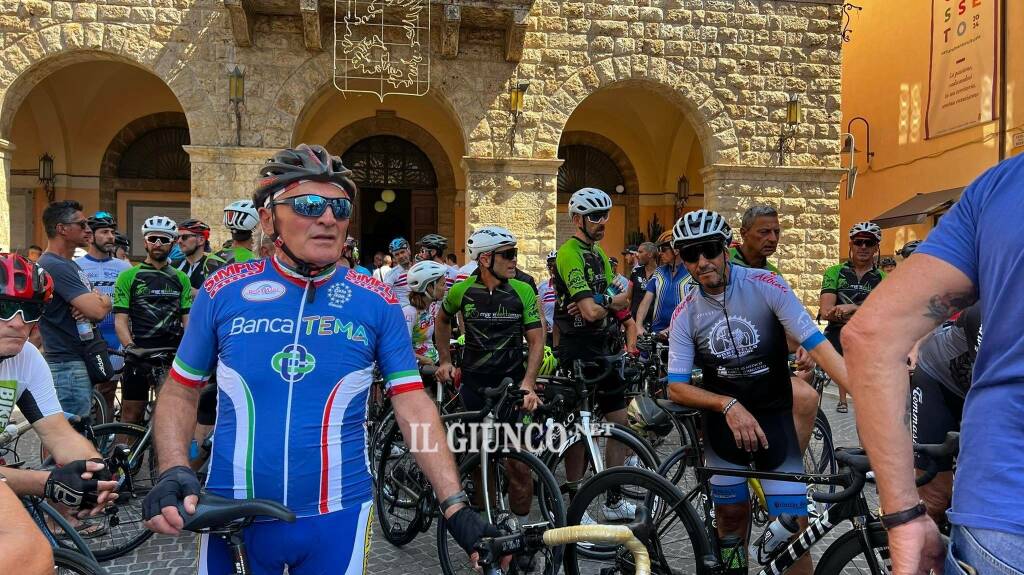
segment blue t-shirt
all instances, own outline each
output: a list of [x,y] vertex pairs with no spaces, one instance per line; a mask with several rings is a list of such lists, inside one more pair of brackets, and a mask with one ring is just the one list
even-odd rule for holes
[[[110,257],[103,260],[96,259],[87,254],[74,260],[86,275],[93,286],[103,294],[113,298],[115,285],[118,275],[123,271],[132,267],[130,263],[119,259]],[[113,312],[111,311],[97,326],[101,334],[108,343],[108,346],[114,349],[119,349],[121,345],[117,337],[114,325]],[[111,356],[113,362],[117,356]]]
[[651,324],[651,330],[656,332],[668,329],[674,311],[682,299],[686,289],[686,281],[689,275],[684,265],[680,263],[674,270],[668,265],[663,265],[657,268],[646,284],[646,291],[655,295],[652,305],[654,315]]
[[974,283],[980,297],[984,335],[975,363],[972,387],[967,394],[962,423],[961,441],[950,521],[955,524],[975,528],[991,529],[1024,535],[1024,500],[1019,496],[1024,490],[1024,340],[1020,327],[1024,312],[1024,302],[1019,291],[1024,282],[1024,228],[1021,224],[1024,219],[1024,155],[1003,162],[983,174],[970,185],[950,212],[941,218],[938,226],[916,252],[936,257],[956,267]]

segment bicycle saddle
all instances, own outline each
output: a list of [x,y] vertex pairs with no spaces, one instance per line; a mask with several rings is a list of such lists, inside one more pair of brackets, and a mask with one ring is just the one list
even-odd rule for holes
[[195,515],[187,515],[179,505],[179,511],[185,519],[184,530],[197,532],[222,527],[236,520],[259,517],[267,517],[289,522],[295,521],[295,515],[286,507],[276,502],[264,499],[238,500],[223,497],[208,493],[202,493]]
[[140,360],[144,360],[166,354],[172,356],[177,352],[177,348],[173,347],[143,348],[137,348],[133,347],[125,350],[124,355],[133,359]]
[[686,416],[695,416],[699,414],[699,410],[678,404],[670,400],[664,399],[656,399],[657,404],[663,409],[664,409],[673,415]]

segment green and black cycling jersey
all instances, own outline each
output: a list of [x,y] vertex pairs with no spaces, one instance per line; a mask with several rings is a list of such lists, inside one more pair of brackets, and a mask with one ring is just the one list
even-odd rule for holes
[[134,343],[139,347],[176,346],[180,341],[183,331],[181,316],[188,314],[192,304],[191,287],[188,277],[183,272],[168,265],[158,269],[145,262],[120,273],[115,284],[113,310],[115,314],[128,314]]
[[209,253],[204,255],[201,259],[194,264],[190,262],[185,258],[171,261],[171,266],[185,273],[188,278],[193,289],[199,289],[203,281],[217,269],[227,263],[215,254]]
[[568,310],[569,305],[590,297],[598,301],[608,297],[606,293],[615,275],[606,254],[598,244],[588,244],[572,236],[558,249],[556,261],[556,272],[553,279],[557,300],[554,315],[554,319],[561,337],[574,336],[603,339],[611,337],[617,329],[617,325],[610,316],[591,322],[585,320],[582,316],[570,314]]
[[243,263],[252,260],[258,259],[256,254],[247,248],[241,247],[233,247],[218,251],[215,255],[226,263]]
[[851,304],[861,305],[870,293],[886,276],[885,272],[879,267],[874,267],[859,278],[852,264],[848,261],[827,268],[823,276],[820,294],[831,293],[836,295],[836,305]]
[[483,284],[478,275],[474,274],[450,287],[442,305],[442,311],[450,317],[462,312],[465,330],[465,346],[463,350],[462,367],[463,371],[482,373],[505,373],[522,366],[525,346],[524,337],[526,332],[541,327],[536,295],[527,283],[512,279],[498,285],[492,292]]

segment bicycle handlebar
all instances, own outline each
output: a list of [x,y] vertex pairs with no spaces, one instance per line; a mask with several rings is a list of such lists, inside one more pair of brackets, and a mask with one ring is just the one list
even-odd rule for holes
[[[614,363],[607,357],[598,356],[591,361],[575,360],[573,364],[574,372],[577,380],[585,386],[592,386],[603,380],[611,373],[614,368]],[[594,366],[602,368],[601,374],[593,378],[588,378],[584,376],[584,369],[590,366]]]

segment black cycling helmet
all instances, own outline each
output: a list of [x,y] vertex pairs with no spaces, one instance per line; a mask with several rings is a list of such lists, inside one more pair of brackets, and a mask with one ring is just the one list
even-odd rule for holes
[[357,189],[355,183],[350,179],[351,171],[344,167],[339,156],[331,156],[322,146],[301,144],[294,149],[285,149],[278,152],[259,169],[260,178],[257,189],[253,196],[253,202],[256,207],[268,207],[267,202],[274,193],[285,188],[291,184],[304,180],[333,183],[342,187],[349,195],[349,199],[354,201]]
[[130,242],[129,238],[120,232],[115,232],[115,246],[120,247],[127,251],[131,250],[130,249]]
[[[302,181],[315,181],[335,184],[348,194],[350,201],[354,202],[357,190],[355,183],[350,179],[351,171],[344,167],[340,157],[331,155],[322,146],[301,144],[294,149],[290,148],[279,151],[260,168],[259,173],[261,177],[257,185],[257,189],[253,196],[253,204],[257,207],[271,208],[274,194]],[[274,230],[271,236],[275,245],[291,258],[297,266],[295,271],[305,277],[316,276],[326,268],[316,267],[297,257],[282,240],[276,228],[276,221],[271,210],[271,219]]]
[[916,251],[922,242],[919,240],[914,240],[907,243],[900,249],[899,253],[903,258],[907,258]]
[[417,242],[417,245],[438,251],[439,253],[444,251],[447,247],[448,242],[447,238],[438,234],[431,233],[424,236]]
[[90,230],[94,231],[101,229],[116,229],[117,225],[113,215],[105,211],[99,211],[87,219],[87,224]]
[[881,258],[879,264],[881,267],[892,266],[896,266],[897,264],[896,259],[890,256]]

